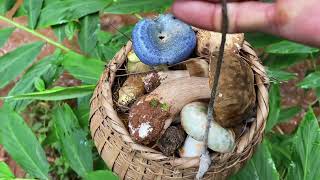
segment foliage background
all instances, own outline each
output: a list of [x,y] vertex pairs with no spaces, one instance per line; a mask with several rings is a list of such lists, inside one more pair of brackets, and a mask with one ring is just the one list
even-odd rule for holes
[[[25,172],[24,178],[55,179],[118,179],[115,175],[105,166],[95,149],[88,131],[89,99],[96,84],[105,66],[117,51],[127,42],[132,30],[132,24],[142,16],[153,16],[153,14],[164,12],[171,4],[173,0],[116,0],[92,0],[88,1],[72,0],[0,0],[0,75],[0,89],[9,89],[9,93],[1,96],[2,104],[0,111],[0,143],[13,160],[22,167]],[[292,179],[300,179],[307,180],[320,178],[320,172],[313,168],[320,166],[319,129],[317,115],[319,111],[320,81],[320,75],[318,61],[319,49],[306,46],[261,33],[247,33],[246,38],[257,50],[267,69],[272,82],[270,89],[270,113],[263,142],[258,148],[253,157],[241,171],[229,179],[259,179],[263,180]],[[15,179],[16,174],[12,173],[7,163],[3,160],[0,164],[0,179]],[[17,47],[10,47],[10,41],[15,38],[22,40]],[[117,24],[118,17],[127,17],[128,22]],[[29,43],[22,41],[28,36],[33,37],[36,41]],[[14,37],[16,32],[24,32],[22,37]],[[27,16],[27,24],[20,20]],[[72,83],[60,82],[68,78]],[[295,126],[303,119],[296,131]],[[299,101],[295,96],[301,97]],[[307,100],[302,103],[301,99]]]

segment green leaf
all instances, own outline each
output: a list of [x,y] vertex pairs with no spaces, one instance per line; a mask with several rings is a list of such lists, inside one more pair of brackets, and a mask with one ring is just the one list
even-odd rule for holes
[[38,77],[39,78],[35,78],[34,85],[34,86],[36,89],[36,90],[40,91],[44,91],[46,88],[44,80]]
[[230,180],[279,180],[279,175],[275,167],[275,165],[272,158],[267,146],[267,142],[262,142],[264,143],[260,144],[257,150],[253,156],[252,159],[247,162],[246,166],[235,175],[230,178]]
[[316,88],[320,87],[320,72],[313,72],[308,75],[299,83],[298,84],[299,87],[306,89],[312,88]]
[[310,58],[310,55],[308,54],[269,54],[267,58],[263,61],[265,63],[263,64],[269,67],[269,68],[278,69],[282,69],[287,68],[300,62],[306,60],[304,59]]
[[15,0],[0,0],[0,15],[4,15],[7,11],[11,9],[15,3]]
[[269,96],[269,109],[270,109],[267,121],[266,130],[266,132],[269,132],[273,127],[273,126],[277,124],[280,111],[280,89],[279,84],[272,84],[270,89]]
[[94,49],[97,43],[97,32],[99,28],[99,14],[95,13],[84,17],[80,19],[80,23],[81,27],[80,29],[78,43],[79,41],[80,48],[85,54],[90,55],[92,56]]
[[101,61],[96,59],[88,58],[79,54],[73,52],[69,52],[64,56],[63,65],[65,69],[75,77],[80,80],[81,80],[85,83],[90,84],[96,84],[100,77],[104,69],[104,67],[105,63]]
[[292,154],[292,163],[289,169],[288,175],[287,179],[294,180],[304,180],[319,179],[320,175],[320,171],[313,169],[320,166],[320,155],[319,157],[320,149],[320,142],[319,125],[317,119],[314,114],[311,108],[306,114],[297,131],[294,137],[294,151]]
[[90,102],[91,96],[87,96],[79,98],[78,97],[77,104],[77,108],[75,109],[75,113],[77,116],[78,117],[80,126],[85,129],[88,129],[89,125],[89,121],[90,107]]
[[14,178],[14,175],[8,166],[5,162],[0,162],[0,178],[6,178],[11,179],[9,178]]
[[272,81],[281,82],[290,80],[296,78],[297,74],[284,71],[270,68],[267,68],[266,71],[269,77]]
[[41,27],[47,27],[51,25],[61,24],[64,23],[75,20],[89,14],[94,13],[99,11],[108,5],[111,1],[112,0],[92,0],[88,1],[70,0],[65,0],[63,1],[57,1],[50,3],[43,8],[40,16],[39,25]]
[[52,26],[53,32],[54,30],[55,35],[58,39],[59,42],[63,42],[64,38],[65,40],[66,34],[65,29],[67,24],[58,24],[60,25],[56,25]]
[[281,41],[282,39],[276,36],[271,35],[263,33],[257,32],[252,32],[250,33],[246,33],[245,36],[246,39],[253,47],[258,48],[263,48],[271,44],[273,44]]
[[1,122],[0,120],[0,132],[2,139],[2,144],[6,150],[10,155],[26,172],[32,176],[43,179],[48,179],[49,165],[46,159],[45,153],[40,144],[31,130],[26,124],[21,116],[14,111],[6,104],[0,109]]
[[94,171],[87,174],[84,178],[84,180],[99,180],[103,179],[108,180],[118,180],[119,178],[110,171],[102,170],[96,170],[98,171]]
[[13,51],[8,53],[1,57],[0,58],[0,88],[2,88],[7,85],[10,81],[15,79],[18,75],[22,73],[24,69],[31,65],[41,50],[43,43],[41,42],[37,42],[35,43],[29,44],[19,47]]
[[28,99],[43,100],[54,101],[70,99],[81,97],[88,95],[92,93],[95,87],[95,85],[84,85],[84,86],[64,87],[56,87],[52,89],[39,92],[29,93],[19,95],[15,95],[6,97],[8,99],[19,100],[24,99]]
[[8,39],[11,35],[14,30],[14,28],[3,28],[5,29],[0,29],[0,48],[6,43]]
[[264,50],[268,53],[277,54],[311,54],[319,52],[319,49],[310,47],[305,45],[299,44],[294,42],[286,41],[283,41],[276,43],[269,46]]
[[301,107],[296,106],[294,107],[287,108],[285,109],[281,109],[279,115],[278,122],[285,122],[291,119],[300,112],[301,112]]
[[170,0],[161,0],[163,1],[155,0],[134,0],[136,1],[128,0],[118,0],[113,2],[113,4],[109,6],[104,9],[104,12],[114,14],[129,14],[138,13],[153,12],[157,12],[162,11],[169,7],[172,3],[174,1]]
[[79,28],[77,23],[73,21],[72,21],[68,23],[67,24],[65,27],[65,34],[68,39],[68,40],[72,40],[75,35],[78,28]]
[[35,29],[37,25],[38,20],[42,6],[43,2],[43,0],[24,0],[24,9],[27,11],[28,15],[28,23],[30,28]]
[[76,171],[79,176],[83,177],[89,172],[93,170],[93,162],[91,149],[91,145],[86,138],[87,133],[81,129],[78,123],[78,120],[70,107],[66,104],[63,105],[56,108],[53,113],[56,130],[58,137],[62,147],[62,152],[70,164],[71,168]]
[[[61,62],[60,55],[61,55],[57,50],[57,52],[50,56],[48,56],[39,61],[30,67],[27,71],[20,79],[11,90],[8,95],[8,96],[12,96],[21,94],[34,92],[36,89],[34,85],[39,77],[43,80],[44,80],[45,84],[47,87],[51,85],[55,79],[56,78],[61,74],[62,67],[58,67],[60,66],[60,60]],[[33,101],[31,100],[20,100],[16,101],[9,101],[8,103],[17,111],[21,111],[25,109],[27,105],[28,105]]]

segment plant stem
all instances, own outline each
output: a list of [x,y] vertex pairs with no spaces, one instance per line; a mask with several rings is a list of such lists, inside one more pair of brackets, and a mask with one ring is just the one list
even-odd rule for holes
[[49,38],[39,33],[34,30],[28,28],[7,18],[3,16],[0,15],[0,20],[2,20],[14,26],[19,29],[23,30],[37,37],[54,46],[66,52],[68,52],[72,51],[72,50],[66,47],[61,44],[60,44]]

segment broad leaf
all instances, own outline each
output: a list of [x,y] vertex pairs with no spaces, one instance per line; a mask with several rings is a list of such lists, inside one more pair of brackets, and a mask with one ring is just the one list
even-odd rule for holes
[[279,175],[275,167],[275,165],[272,158],[267,146],[267,142],[262,142],[264,143],[260,144],[257,150],[253,156],[252,159],[247,162],[246,166],[235,175],[230,178],[230,180],[279,180]]
[[53,101],[71,99],[81,97],[88,95],[92,93],[95,87],[95,85],[84,85],[84,86],[64,87],[56,87],[52,89],[39,92],[29,93],[17,95],[10,96],[6,97],[7,99],[20,100],[25,99],[44,100]]
[[257,32],[253,32],[255,33],[246,33],[245,36],[246,39],[253,47],[258,48],[263,48],[267,46],[281,41],[282,39],[278,37],[271,35],[263,33]]
[[305,45],[300,44],[288,41],[283,41],[276,43],[269,46],[264,50],[268,53],[279,54],[311,54],[319,52],[319,49],[315,48],[309,47]]
[[266,131],[267,132],[271,130],[275,124],[277,124],[280,111],[280,91],[279,84],[272,84],[270,89],[269,96],[269,109],[270,107],[268,118],[267,120]]
[[14,28],[3,28],[5,29],[0,29],[0,48],[6,43],[8,39],[11,35],[14,30]]
[[280,82],[286,81],[296,78],[297,74],[284,71],[270,68],[267,68],[266,70],[269,77],[270,77],[271,81]]
[[6,104],[0,109],[1,122],[0,120],[0,132],[2,139],[2,144],[6,150],[10,155],[26,172],[32,176],[43,179],[48,179],[49,165],[46,159],[45,153],[40,144],[31,130],[26,124],[21,116],[14,111]]
[[4,15],[7,11],[11,9],[15,3],[15,0],[0,0],[0,15]]
[[128,0],[117,0],[111,5],[104,9],[104,12],[114,14],[131,14],[136,13],[153,12],[157,12],[162,11],[169,7],[172,3],[172,0],[161,0],[163,1],[155,0],[134,0],[136,1]]
[[43,0],[24,0],[24,9],[27,11],[28,15],[28,23],[30,28],[35,29],[37,25],[38,20],[42,6],[43,2]]
[[80,19],[80,24],[81,26],[79,34],[79,38],[78,41],[81,49],[85,54],[90,55],[92,56],[93,52],[94,49],[97,43],[97,32],[99,28],[98,26],[99,24],[99,14],[91,14]]
[[0,58],[0,88],[2,88],[6,85],[12,80],[13,80],[20,74],[30,65],[31,65],[41,50],[43,43],[41,42],[38,42],[30,44],[24,45],[18,48],[13,51],[8,53],[1,57]]
[[[60,70],[62,69],[59,65],[59,59],[60,55],[59,53],[55,53],[55,54],[46,57],[40,61],[33,65],[28,70],[20,79],[11,90],[8,95],[8,96],[12,96],[21,94],[34,92],[36,90],[35,83],[36,83],[38,79],[40,79],[44,80],[45,84],[45,86],[50,86],[56,77],[60,75],[62,71]],[[31,100],[20,100],[16,101],[9,101],[8,103],[17,111],[21,111],[25,109],[27,105],[28,105],[33,101]]]
[[98,171],[94,171],[87,174],[84,178],[84,180],[103,180],[101,179],[110,180],[118,180],[119,178],[110,171],[104,170],[96,170]]
[[79,123],[82,128],[87,129],[88,129],[89,125],[89,121],[90,107],[90,102],[91,96],[83,96],[85,97],[78,98],[77,101],[77,108],[75,109],[75,113],[79,120]]
[[264,65],[268,66],[269,68],[278,69],[284,69],[291,66],[303,61],[308,58],[310,58],[310,55],[308,54],[269,54],[267,58],[265,59],[264,60]]
[[74,21],[72,21],[68,23],[67,24],[65,27],[65,34],[68,39],[68,40],[72,40],[75,35],[77,30],[79,29],[78,24]]
[[56,25],[52,26],[52,28],[56,37],[57,37],[59,42],[63,42],[63,41],[65,38],[66,37],[65,28],[67,24],[58,24],[60,25]]
[[70,164],[71,168],[76,171],[79,176],[83,177],[89,172],[93,170],[93,162],[91,149],[91,145],[86,138],[87,133],[81,129],[79,125],[78,120],[72,110],[68,105],[65,104],[56,108],[53,113],[54,115],[54,119],[57,135],[62,147],[62,152]]
[[108,5],[111,1],[112,0],[92,0],[88,1],[70,0],[65,0],[63,1],[57,1],[50,3],[44,7],[41,13],[39,22],[39,26],[42,27],[47,27],[51,25],[53,25],[65,23],[70,21],[75,20],[89,14],[94,13],[99,11]]
[[0,162],[0,179],[3,178],[7,179],[7,178],[9,179],[14,178],[14,175],[8,166],[5,162]]
[[313,169],[320,166],[320,142],[319,125],[317,119],[313,113],[312,109],[309,109],[299,127],[294,137],[294,144],[293,142],[294,151],[292,154],[292,163],[289,169],[288,175],[287,179],[294,180],[304,180],[319,179],[320,175],[320,171]]
[[100,77],[104,69],[104,67],[105,63],[99,60],[88,58],[79,54],[73,52],[69,52],[64,56],[63,65],[65,69],[75,77],[80,80],[81,80],[85,83],[90,84],[96,84]]
[[318,72],[315,72],[311,73],[304,78],[303,81],[298,84],[298,86],[305,89],[312,88],[316,88],[320,87],[320,72],[316,71]]
[[300,112],[301,112],[301,107],[295,106],[296,107],[292,107],[283,109],[280,110],[278,121],[279,123],[281,122],[285,122],[291,119]]

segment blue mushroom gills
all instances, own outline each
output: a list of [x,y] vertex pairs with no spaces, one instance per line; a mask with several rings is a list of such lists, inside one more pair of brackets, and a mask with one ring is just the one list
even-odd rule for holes
[[136,54],[143,63],[153,66],[155,65],[166,64],[171,65],[186,60],[192,53],[196,45],[196,37],[195,33],[190,26],[181,21],[177,19],[171,14],[166,14],[164,15],[160,15],[155,19],[144,19],[138,22],[135,26],[132,33],[133,47]]

